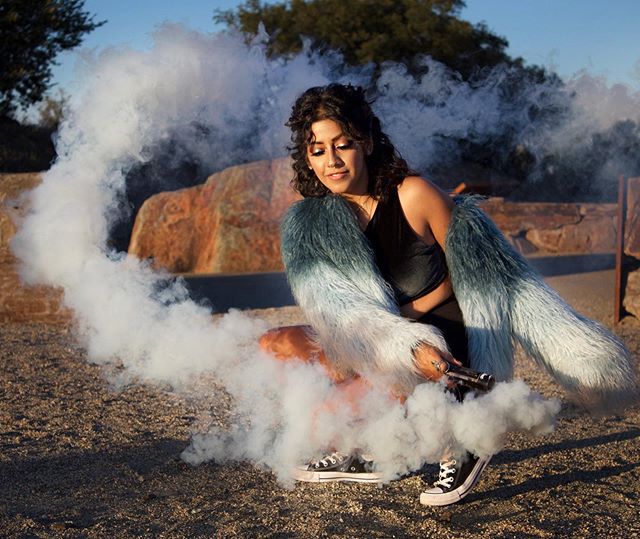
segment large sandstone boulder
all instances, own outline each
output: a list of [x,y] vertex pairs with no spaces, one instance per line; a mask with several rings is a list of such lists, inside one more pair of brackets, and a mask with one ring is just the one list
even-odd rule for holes
[[135,220],[129,252],[141,258],[153,258],[155,265],[176,273],[211,273],[277,271],[282,269],[280,255],[279,226],[282,215],[292,202],[300,197],[289,186],[292,175],[289,159],[283,158],[273,161],[263,161],[232,167],[210,176],[204,184],[179,191],[160,193],[145,201]]
[[25,173],[23,174],[0,174],[0,322],[30,322],[35,321],[55,323],[66,322],[71,316],[70,310],[61,307],[62,290],[44,286],[27,287],[22,284],[16,270],[17,262],[10,250],[9,243],[15,232],[19,222],[27,210],[27,203],[25,197],[21,195],[38,185],[41,180],[41,173]]

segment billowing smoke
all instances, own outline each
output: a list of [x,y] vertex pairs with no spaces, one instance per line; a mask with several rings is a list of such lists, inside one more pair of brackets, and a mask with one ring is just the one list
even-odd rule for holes
[[[224,424],[195,435],[183,458],[190,461],[247,459],[276,471],[284,482],[292,465],[333,448],[345,451],[357,448],[376,457],[388,479],[429,461],[437,461],[447,447],[457,451],[467,448],[482,456],[499,450],[504,434],[514,430],[548,432],[560,404],[542,399],[521,382],[500,384],[489,394],[457,403],[436,384],[421,385],[403,404],[372,388],[356,410],[342,401],[338,388],[328,382],[318,366],[280,363],[258,349],[257,340],[267,325],[236,311],[214,320],[207,308],[192,301],[182,283],[111,247],[109,232],[127,214],[126,188],[132,172],[159,158],[158,153],[173,147],[177,159],[187,155],[197,169],[209,173],[243,162],[285,155],[289,136],[284,125],[295,97],[310,86],[334,81],[370,84],[368,70],[350,72],[339,67],[339,57],[319,57],[303,53],[288,61],[267,59],[260,41],[248,46],[235,34],[202,35],[170,24],[157,31],[154,49],[144,53],[121,49],[107,51],[86,62],[82,93],[74,98],[71,114],[61,128],[57,142],[59,158],[31,197],[31,211],[12,243],[26,281],[63,287],[66,304],[75,311],[81,338],[92,362],[117,366],[117,383],[150,383],[197,398],[226,394],[233,403]],[[451,162],[460,148],[454,141],[466,138],[479,146],[508,135],[528,147],[533,156],[547,143],[570,144],[560,129],[575,131],[574,139],[585,136],[585,129],[612,129],[615,125],[604,112],[581,122],[580,108],[589,108],[588,98],[572,98],[569,91],[550,83],[533,84],[514,98],[508,95],[509,70],[497,70],[480,85],[461,82],[437,63],[425,59],[427,74],[417,82],[398,66],[386,65],[376,82],[377,100],[374,105],[389,133],[413,167],[422,170]],[[563,108],[565,123],[554,130],[542,112],[552,106]],[[635,115],[637,97],[629,94],[611,103],[625,114]],[[595,82],[591,96],[605,90]]]
[[536,188],[535,181],[544,181],[548,199],[552,200],[558,196],[576,198],[614,201],[616,194],[617,179],[621,174],[628,177],[640,175],[640,93],[620,84],[609,87],[604,79],[590,76],[582,71],[567,82],[563,92],[570,97],[569,107],[565,109],[561,122],[557,121],[536,133],[529,133],[524,141],[536,155],[536,166],[530,171],[529,184]]
[[497,67],[477,81],[464,82],[446,67],[426,57],[423,61],[426,73],[418,82],[400,65],[388,65],[375,83],[377,98],[375,108],[384,120],[385,128],[412,166],[420,171],[447,177],[449,167],[462,161],[480,166],[482,180],[518,180],[521,184],[511,197],[557,200],[613,200],[616,180],[620,174],[630,176],[640,174],[640,93],[621,85],[608,86],[604,80],[580,73],[564,84],[552,77],[538,81],[532,80],[518,68]]

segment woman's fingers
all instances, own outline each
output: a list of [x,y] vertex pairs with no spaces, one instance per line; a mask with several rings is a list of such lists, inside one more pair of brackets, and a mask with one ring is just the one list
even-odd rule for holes
[[[427,379],[434,381],[438,380],[446,373],[449,368],[450,364],[462,366],[461,362],[451,356],[451,354],[445,353],[434,347],[426,344],[421,344],[414,352],[414,359],[416,367],[420,375]],[[450,380],[448,385],[455,385],[455,380]]]
[[422,344],[414,351],[414,362],[419,373],[426,378],[432,380],[438,380],[446,370],[447,366],[447,362],[443,357],[442,353],[433,346]]
[[456,365],[459,366],[463,367],[464,366],[460,361],[456,359],[451,356],[450,357],[447,361]]

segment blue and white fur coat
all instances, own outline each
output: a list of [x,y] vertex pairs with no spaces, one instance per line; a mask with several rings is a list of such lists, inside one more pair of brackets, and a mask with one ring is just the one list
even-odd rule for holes
[[[457,199],[446,237],[445,251],[454,292],[462,310],[468,337],[471,368],[490,373],[500,380],[510,379],[513,369],[514,344],[518,344],[559,383],[585,405],[595,409],[616,408],[637,398],[634,359],[619,339],[599,324],[578,314],[547,286],[521,255],[515,252],[492,221],[478,208],[473,197]],[[338,371],[344,374],[357,373],[408,393],[421,381],[413,361],[413,348],[424,342],[444,351],[447,345],[438,329],[401,316],[392,290],[379,273],[371,247],[360,229],[355,215],[344,198],[337,195],[305,199],[292,205],[282,224],[282,255],[292,292],[314,331],[316,340]]]

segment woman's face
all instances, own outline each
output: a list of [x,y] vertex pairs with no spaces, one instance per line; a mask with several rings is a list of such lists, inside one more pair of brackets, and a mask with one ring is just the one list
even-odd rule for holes
[[328,188],[332,193],[358,196],[366,194],[368,186],[368,173],[365,160],[365,152],[362,146],[346,137],[338,123],[330,119],[324,119],[311,124],[312,140],[307,149],[307,160],[320,182]]

